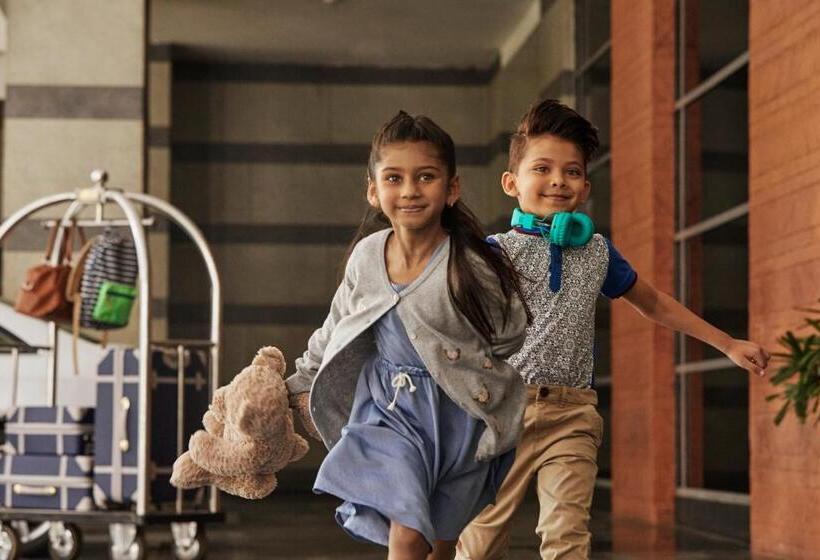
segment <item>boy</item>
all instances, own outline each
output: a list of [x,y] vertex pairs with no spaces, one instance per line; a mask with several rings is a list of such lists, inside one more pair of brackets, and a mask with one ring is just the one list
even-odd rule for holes
[[[524,222],[522,227],[488,238],[506,250],[523,279],[522,291],[533,317],[523,348],[507,360],[518,369],[527,384],[528,396],[523,433],[514,464],[498,493],[495,505],[488,506],[460,535],[457,558],[461,560],[494,560],[507,557],[510,519],[521,502],[532,477],[536,477],[540,511],[536,532],[541,537],[540,556],[546,559],[589,558],[590,535],[587,525],[597,469],[596,459],[602,433],[602,419],[596,410],[597,396],[591,387],[593,371],[592,351],[595,303],[599,292],[610,298],[624,297],[642,316],[699,339],[719,349],[741,368],[763,375],[770,355],[758,344],[733,338],[702,320],[671,297],[646,284],[603,236],[595,234],[582,246],[562,247],[548,240],[540,226]],[[585,169],[598,146],[597,130],[574,110],[554,100],[545,100],[529,108],[511,140],[508,169],[501,178],[504,193],[517,199],[521,211],[549,221],[557,212],[573,212],[587,200],[591,186]]]

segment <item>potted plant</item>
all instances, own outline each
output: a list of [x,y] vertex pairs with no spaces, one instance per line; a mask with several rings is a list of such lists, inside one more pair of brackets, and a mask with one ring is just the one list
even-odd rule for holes
[[782,399],[785,401],[775,417],[775,424],[779,425],[791,407],[802,424],[809,415],[818,415],[814,423],[820,423],[820,365],[820,317],[820,309],[800,309],[812,315],[804,319],[803,329],[810,331],[806,336],[797,336],[793,331],[788,331],[778,339],[779,343],[786,348],[787,352],[774,353],[773,356],[784,364],[771,379],[771,384],[784,388],[781,392],[769,395],[766,400]]

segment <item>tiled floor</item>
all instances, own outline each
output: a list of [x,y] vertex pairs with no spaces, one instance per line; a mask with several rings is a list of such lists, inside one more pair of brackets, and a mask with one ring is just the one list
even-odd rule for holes
[[[336,504],[333,500],[308,494],[274,494],[263,502],[252,502],[230,499],[223,501],[229,522],[208,527],[209,558],[220,560],[249,559],[373,560],[386,558],[385,549],[354,542],[337,527],[331,515]],[[605,513],[594,513],[592,524],[594,538],[592,558],[599,560],[656,559],[699,560],[713,559],[730,560],[751,559],[747,548],[741,543],[682,528],[671,531],[659,531],[643,526],[624,524],[613,525]],[[538,558],[538,545],[533,529],[537,514],[537,502],[526,502],[515,522],[510,560]],[[104,528],[84,527],[85,544],[81,559],[107,559],[107,536]],[[170,532],[162,528],[153,528],[148,532],[149,558],[172,558]]]

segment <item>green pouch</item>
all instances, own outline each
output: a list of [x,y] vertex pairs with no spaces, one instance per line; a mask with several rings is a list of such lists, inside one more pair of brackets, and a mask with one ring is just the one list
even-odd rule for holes
[[127,325],[133,304],[138,292],[137,288],[133,286],[109,281],[106,281],[101,284],[98,297],[92,315],[94,320],[116,326],[121,327]]

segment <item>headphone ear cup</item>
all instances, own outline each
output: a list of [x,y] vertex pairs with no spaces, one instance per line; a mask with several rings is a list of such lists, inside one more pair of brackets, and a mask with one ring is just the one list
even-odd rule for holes
[[569,240],[569,244],[572,246],[582,246],[588,243],[595,232],[593,220],[587,215],[582,213],[571,213],[573,223]]
[[571,228],[572,214],[567,212],[559,212],[552,216],[549,229],[550,237],[550,242],[561,247],[567,246],[569,243],[570,232]]
[[594,225],[590,217],[585,214],[581,213],[560,212],[553,216],[550,228],[550,238],[551,242],[563,247],[570,246],[577,247],[585,245],[591,238],[594,233]]

